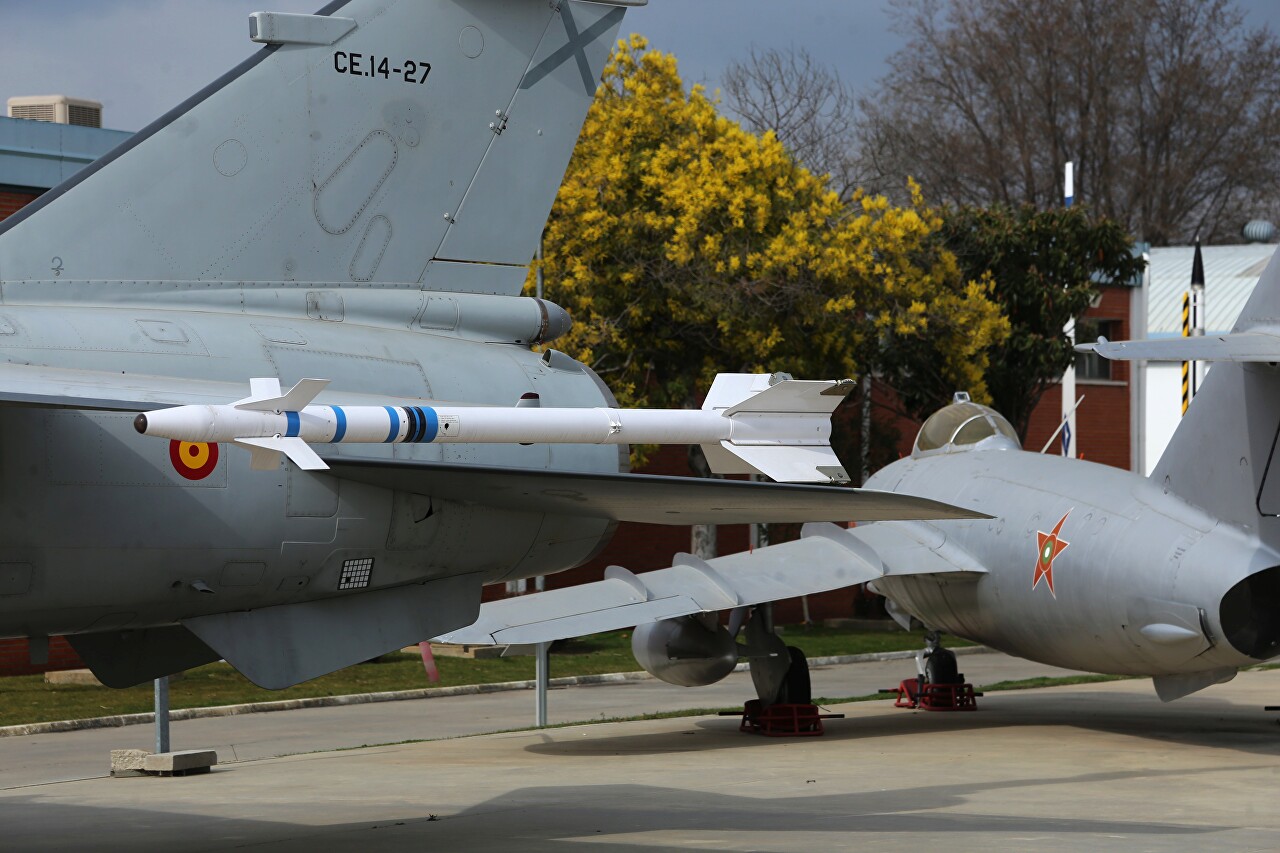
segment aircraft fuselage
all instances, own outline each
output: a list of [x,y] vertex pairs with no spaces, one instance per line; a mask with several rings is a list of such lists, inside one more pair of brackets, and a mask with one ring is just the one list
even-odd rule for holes
[[1258,610],[1276,579],[1280,556],[1261,542],[1256,531],[1226,524],[1143,477],[1100,464],[1017,450],[972,450],[898,461],[877,473],[866,486],[929,497],[988,513],[993,520],[918,524],[935,536],[934,549],[959,548],[986,569],[986,574],[960,579],[943,576],[886,576],[873,586],[932,627],[1026,658],[1057,666],[1106,673],[1154,675],[1196,672],[1251,664],[1277,654],[1275,617]]
[[[36,636],[161,625],[204,614],[298,602],[338,594],[343,565],[373,559],[369,590],[455,575],[476,575],[481,584],[551,573],[582,563],[603,546],[612,527],[609,520],[506,510],[411,495],[283,465],[273,472],[250,471],[248,453],[227,443],[188,458],[173,458],[170,441],[137,435],[129,412],[0,407],[0,636]],[[339,392],[510,406],[531,390],[550,406],[610,406],[600,381],[570,358],[546,359],[528,347],[532,298],[430,293],[413,288],[336,292],[313,286],[111,283],[111,305],[94,305],[95,282],[45,282],[43,293],[31,284],[6,293],[0,309],[0,359],[23,364],[101,370],[222,383],[240,393],[251,377],[324,378]],[[345,446],[332,451],[345,457],[437,461],[593,472],[618,472],[619,447],[400,444]]]

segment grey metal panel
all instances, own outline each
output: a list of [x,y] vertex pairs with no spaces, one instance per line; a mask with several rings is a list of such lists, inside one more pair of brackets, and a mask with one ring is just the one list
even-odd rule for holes
[[492,144],[437,254],[443,259],[527,265],[536,252],[537,244],[624,15],[623,8],[583,4],[566,0],[549,26],[513,101],[490,119],[495,124]]
[[[0,365],[0,402],[59,408],[96,409],[139,412],[167,406],[211,403],[224,404],[248,396],[248,377],[242,381],[221,381],[190,379],[174,376],[154,376],[6,363]],[[419,366],[405,362],[354,357],[326,362],[320,352],[311,368],[284,358],[280,360],[300,375],[341,364],[346,376],[355,367],[386,368],[396,376],[407,394],[400,396],[389,393],[385,396],[350,391],[324,392],[316,401],[353,404],[359,401],[381,405],[404,405],[420,401],[425,386]]]
[[125,631],[111,631],[67,636],[72,646],[102,683],[113,688],[129,687],[218,660],[221,656],[184,627],[173,625]]
[[903,519],[977,518],[986,516],[935,501],[903,495],[859,489],[629,474],[576,474],[563,471],[534,471],[486,466],[401,461],[391,462],[325,457],[334,476],[391,489],[479,503],[494,507],[659,524],[833,521]]
[[304,378],[344,377],[340,381],[349,388],[354,384],[365,385],[371,378],[376,377],[377,387],[390,397],[425,399],[431,398],[431,390],[420,364],[371,356],[318,351],[287,347],[268,347],[267,355],[278,370],[277,376],[287,385]]
[[517,266],[507,266],[495,264],[465,263],[434,260],[428,264],[421,278],[421,289],[430,291],[465,292],[515,296],[520,294],[529,273],[525,265],[530,259],[526,258]]
[[256,610],[208,615],[185,620],[182,624],[256,684],[267,689],[282,689],[471,623],[479,612],[481,580],[479,575],[462,575],[416,584]]
[[885,565],[887,576],[923,574],[945,574],[952,576],[962,573],[977,578],[988,570],[960,547],[946,540],[945,536],[930,537],[920,524],[910,522],[879,522],[844,531],[844,535],[857,539],[872,548]]
[[[61,486],[119,486],[197,489],[227,488],[227,465],[218,465],[208,477],[195,481],[174,477],[172,471],[148,465],[139,465],[139,454],[131,447],[123,447],[118,436],[132,433],[133,415],[51,410],[38,414],[43,423],[44,463],[49,483]],[[166,443],[158,442],[136,443],[137,450],[168,453]],[[79,440],[72,442],[65,441],[66,435],[77,435]]]

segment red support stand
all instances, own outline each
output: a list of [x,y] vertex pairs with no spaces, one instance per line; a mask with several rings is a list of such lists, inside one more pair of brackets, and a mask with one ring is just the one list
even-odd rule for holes
[[945,684],[924,683],[922,689],[918,679],[908,679],[901,682],[897,688],[884,690],[880,692],[896,694],[895,707],[933,711],[973,711],[977,710],[976,699],[983,693],[975,692],[971,683]]
[[775,704],[763,707],[757,698],[745,703],[739,731],[773,737],[820,736],[824,734],[823,719],[842,719],[844,714],[822,714],[817,706],[810,704]]

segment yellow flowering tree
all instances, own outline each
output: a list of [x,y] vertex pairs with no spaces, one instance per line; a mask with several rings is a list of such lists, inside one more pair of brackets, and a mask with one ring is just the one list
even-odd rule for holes
[[[700,86],[686,92],[672,56],[648,49],[644,38],[631,36],[613,54],[553,210],[544,239],[545,294],[574,314],[575,330],[557,345],[600,372],[624,405],[680,406],[693,404],[717,372],[788,372],[804,378],[838,378],[869,369],[930,372],[944,395],[960,387],[985,400],[986,348],[1008,334],[1008,325],[989,296],[989,282],[964,282],[955,259],[936,238],[942,222],[913,185],[911,205],[897,208],[882,197],[859,194],[845,207],[823,178],[800,167],[771,132],[757,137],[722,115]],[[879,358],[883,343],[909,340],[927,361],[915,367]]]

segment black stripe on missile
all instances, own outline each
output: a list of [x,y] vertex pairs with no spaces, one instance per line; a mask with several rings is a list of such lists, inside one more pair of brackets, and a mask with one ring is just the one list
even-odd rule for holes
[[405,407],[404,410],[408,419],[408,427],[405,439],[406,443],[416,443],[420,440],[420,436],[422,427],[421,418],[415,407]]
[[410,410],[414,413],[416,427],[414,432],[413,443],[421,443],[425,436],[427,423],[427,419],[421,407],[414,407]]

